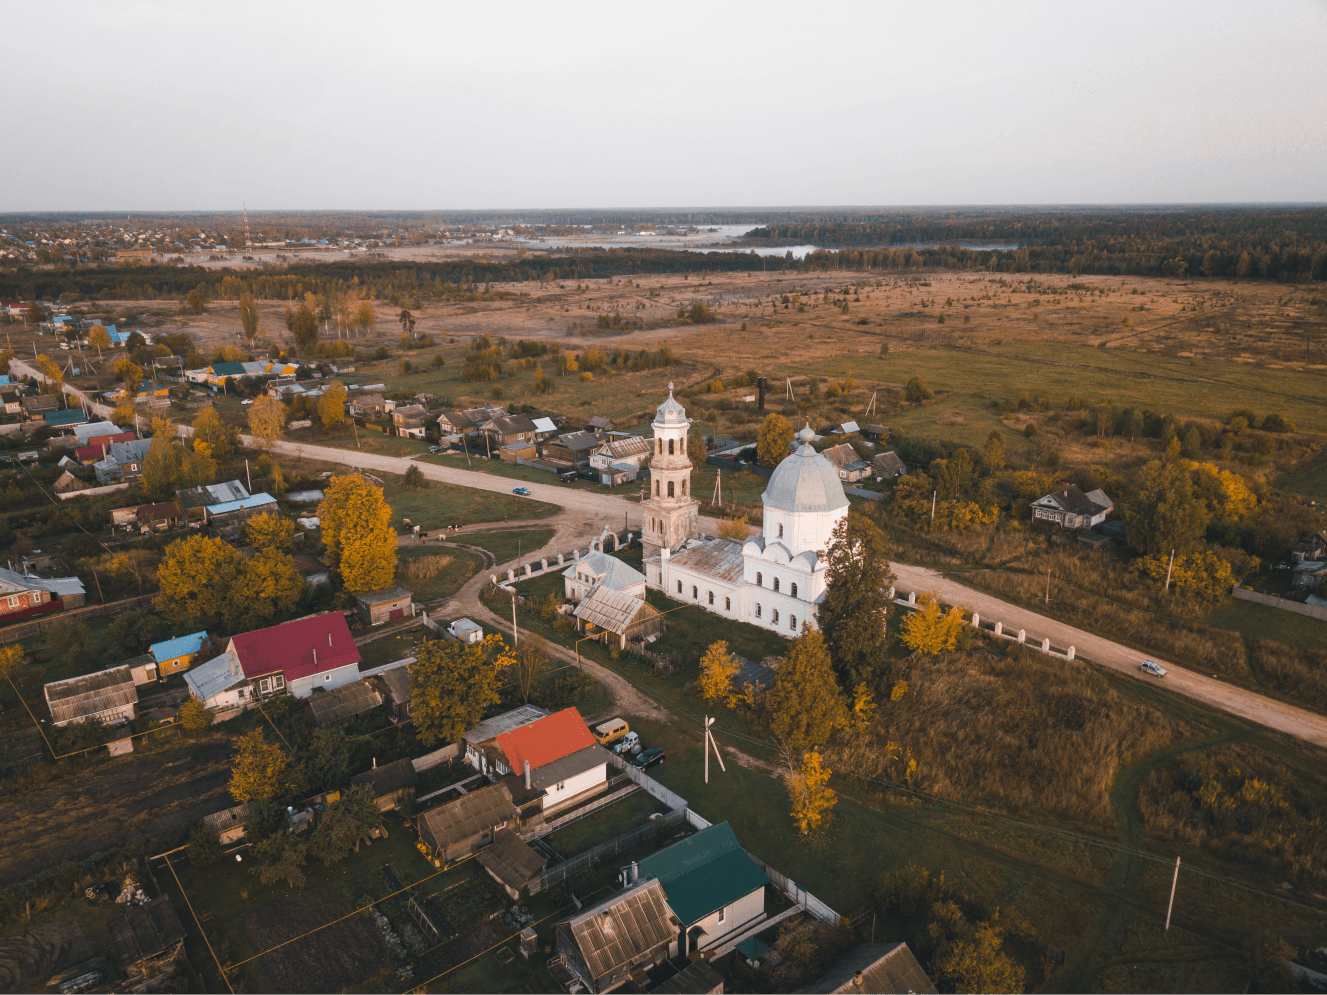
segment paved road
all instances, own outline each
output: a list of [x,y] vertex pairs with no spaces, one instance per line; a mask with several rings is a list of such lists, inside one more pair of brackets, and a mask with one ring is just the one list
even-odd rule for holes
[[[1030,642],[1039,643],[1048,636],[1056,647],[1075,646],[1076,656],[1121,672],[1139,680],[1159,681],[1162,687],[1228,713],[1321,746],[1327,746],[1327,717],[1222,682],[1153,655],[1149,657],[1167,668],[1169,675],[1161,679],[1144,676],[1136,667],[1145,656],[1139,651],[1023,608],[948,579],[928,568],[895,562],[898,591],[932,591],[944,601],[980,613],[984,620],[1002,622],[1006,631],[1024,629]],[[625,513],[632,531],[639,532],[641,520],[639,506],[619,496],[552,484],[527,483],[532,497],[564,507],[564,512],[546,521],[557,526],[557,534],[540,555],[552,555],[588,541],[606,525],[616,527]],[[277,442],[273,448],[279,453],[399,474],[414,464],[430,479],[487,491],[510,493],[512,481],[477,471],[417,462],[411,460],[290,442]],[[478,604],[477,594],[487,571],[451,598],[445,609],[470,611]],[[700,527],[712,533],[718,529],[715,520],[701,518]],[[512,563],[494,570],[501,576]],[[259,445],[258,440],[245,438],[246,444]]]

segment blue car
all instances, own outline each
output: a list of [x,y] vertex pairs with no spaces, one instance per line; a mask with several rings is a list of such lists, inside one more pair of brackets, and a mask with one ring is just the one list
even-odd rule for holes
[[512,493],[523,496],[529,496],[531,493],[529,489],[523,486],[514,487]]

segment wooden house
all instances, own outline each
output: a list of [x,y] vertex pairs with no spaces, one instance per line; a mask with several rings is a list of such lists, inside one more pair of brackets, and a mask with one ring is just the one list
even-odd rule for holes
[[394,762],[380,767],[376,765],[370,770],[354,776],[350,780],[351,788],[366,786],[371,789],[374,799],[380,810],[385,811],[397,808],[420,781],[410,758],[403,758]]
[[520,900],[530,880],[541,873],[547,861],[546,857],[532,849],[514,833],[509,832],[500,836],[497,842],[480,852],[477,859],[493,879],[498,882],[513,900]]
[[676,953],[679,922],[670,907],[660,883],[655,880],[644,880],[624,891],[578,913],[555,926],[556,947],[564,965],[592,994],[610,991],[631,982],[644,983],[648,971]]
[[507,784],[500,783],[479,788],[421,814],[417,820],[420,837],[438,860],[449,861],[459,859],[490,843],[518,819],[518,813]]
[[414,614],[411,592],[403,588],[394,587],[355,595],[355,612],[360,619],[369,625],[378,625],[389,621],[401,619]]

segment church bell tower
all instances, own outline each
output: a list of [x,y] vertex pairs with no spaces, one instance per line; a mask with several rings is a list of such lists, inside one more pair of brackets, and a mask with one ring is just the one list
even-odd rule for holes
[[654,445],[650,460],[649,495],[642,505],[643,520],[642,541],[647,547],[670,549],[696,532],[698,502],[690,495],[691,460],[687,453],[689,423],[684,409],[673,397],[674,385],[669,382],[669,398],[659,406],[653,423]]

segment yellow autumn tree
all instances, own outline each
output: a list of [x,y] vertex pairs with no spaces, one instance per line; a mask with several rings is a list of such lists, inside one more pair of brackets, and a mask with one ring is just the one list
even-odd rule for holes
[[159,591],[154,603],[159,613],[179,626],[191,629],[221,627],[227,618],[229,597],[236,588],[240,569],[240,555],[229,544],[218,538],[196,535],[173,542],[167,546],[157,571]]
[[493,633],[477,645],[434,640],[426,641],[416,652],[416,661],[410,668],[412,722],[421,741],[426,747],[438,742],[459,742],[462,734],[476,724],[489,706],[500,702],[503,669],[514,665],[514,659],[505,653],[501,637]]
[[123,399],[113,410],[110,420],[118,427],[129,429],[133,429],[137,421],[136,411],[131,401]]
[[326,388],[323,395],[318,402],[319,417],[324,427],[330,428],[341,424],[345,419],[345,401],[347,393],[345,386],[338,381],[332,381]]
[[181,705],[177,711],[177,720],[187,732],[198,732],[207,728],[211,723],[212,717],[198,697],[190,695]]
[[722,519],[719,525],[719,537],[727,539],[741,541],[745,540],[749,534],[748,521],[745,515],[732,518]]
[[193,444],[196,451],[202,452],[214,459],[223,459],[235,453],[238,440],[236,431],[224,423],[214,407],[209,406],[202,409],[193,423]]
[[700,674],[698,685],[701,694],[707,704],[716,704],[731,708],[738,702],[739,696],[734,689],[733,682],[740,670],[740,665],[736,656],[729,651],[727,641],[720,640],[710,645],[700,661]]
[[280,746],[266,741],[261,728],[256,727],[238,738],[238,752],[234,762],[228,787],[232,796],[240,803],[268,800],[284,796],[291,787],[287,756]]
[[946,613],[933,595],[923,594],[918,599],[922,607],[914,612],[903,622],[901,639],[908,647],[924,654],[934,654],[955,649],[967,625],[961,608],[953,607]]
[[36,368],[48,379],[43,391],[57,394],[61,393],[63,381],[63,371],[59,364],[43,353],[36,360]]
[[811,750],[803,753],[801,767],[789,777],[787,783],[792,805],[792,818],[800,833],[805,834],[820,827],[837,801],[837,795],[828,785],[832,773],[824,763],[818,750]]
[[394,580],[396,557],[396,536],[392,526],[392,512],[380,489],[358,474],[333,477],[318,511],[323,539],[333,566],[339,573],[345,590],[353,594],[383,589],[391,586]]
[[293,542],[294,525],[289,519],[270,513],[263,513],[248,520],[244,526],[245,541],[251,547],[257,550],[269,550],[288,551]]
[[780,414],[773,412],[767,415],[758,432],[757,447],[759,461],[766,466],[775,466],[788,455],[788,448],[794,436],[794,429],[787,419]]
[[280,437],[285,425],[286,407],[278,400],[266,394],[256,399],[250,409],[248,416],[248,426],[251,434],[258,438],[270,449],[273,442]]

